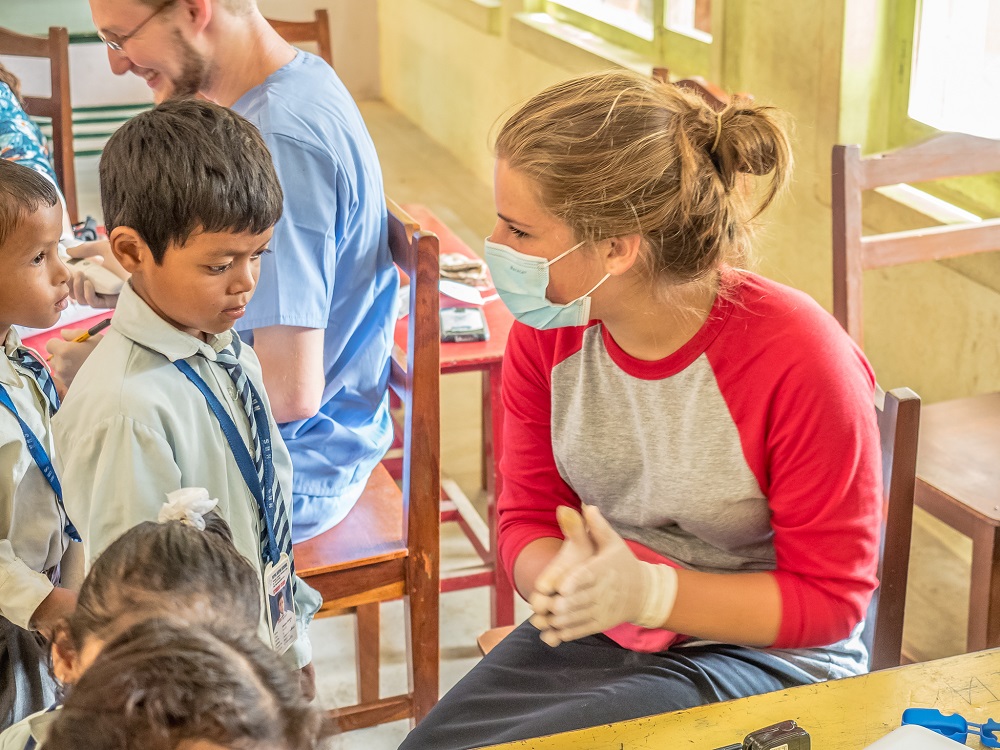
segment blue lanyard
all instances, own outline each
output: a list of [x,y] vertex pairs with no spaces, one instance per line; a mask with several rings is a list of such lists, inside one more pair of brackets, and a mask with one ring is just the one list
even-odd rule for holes
[[274,473],[268,416],[258,393],[253,384],[248,380],[252,401],[252,408],[261,445],[264,474],[264,487],[260,482],[253,459],[236,426],[223,405],[205,382],[184,359],[172,362],[201,392],[220,425],[246,484],[256,501],[267,532],[268,556],[272,563],[277,563],[280,556],[274,532],[274,522],[276,507],[273,486]]
[[0,384],[0,401],[16,418],[23,434],[29,453],[55,494],[58,505],[66,517],[65,533],[75,542],[81,542],[82,540],[74,525],[70,520],[63,504],[63,498],[61,486],[51,461],[43,446],[36,436],[18,413],[10,396],[4,387]]

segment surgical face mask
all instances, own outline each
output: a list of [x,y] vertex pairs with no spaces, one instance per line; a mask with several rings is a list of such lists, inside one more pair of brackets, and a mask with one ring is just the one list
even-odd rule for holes
[[550,261],[518,252],[508,246],[493,242],[486,238],[485,243],[485,258],[498,294],[517,320],[531,327],[542,330],[586,325],[590,319],[591,294],[612,275],[607,273],[589,292],[564,305],[552,303],[545,297],[549,281],[549,267],[584,244],[579,243]]

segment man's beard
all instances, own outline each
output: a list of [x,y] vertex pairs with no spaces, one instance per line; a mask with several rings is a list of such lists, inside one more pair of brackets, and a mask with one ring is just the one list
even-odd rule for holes
[[206,60],[181,34],[179,30],[174,29],[174,36],[176,44],[182,54],[182,65],[180,75],[171,81],[172,88],[166,99],[189,98],[198,94],[202,89],[207,77],[208,66]]

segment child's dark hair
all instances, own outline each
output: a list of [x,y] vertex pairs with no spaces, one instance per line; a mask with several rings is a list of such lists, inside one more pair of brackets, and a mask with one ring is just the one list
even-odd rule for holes
[[181,743],[201,741],[239,750],[306,750],[316,746],[322,715],[304,700],[296,677],[265,644],[252,634],[185,626],[174,621],[152,619],[138,624],[107,645],[70,693],[52,726],[45,747],[52,750],[175,750]]
[[182,247],[195,231],[261,234],[272,227],[281,217],[283,195],[270,154],[257,128],[230,109],[198,99],[171,100],[126,122],[107,142],[100,161],[100,188],[105,224],[109,234],[120,225],[135,230],[149,247],[155,261],[161,264],[168,246],[173,243]]
[[236,630],[256,631],[260,616],[260,582],[257,572],[233,545],[231,529],[216,512],[205,515],[206,527],[204,531],[178,521],[142,523],[127,531],[107,548],[95,561],[80,590],[76,611],[57,628],[56,641],[68,636],[73,650],[80,651],[89,635],[107,641],[135,617],[154,617],[168,614],[201,624],[221,623]]
[[60,200],[55,187],[46,177],[32,169],[12,161],[0,158],[0,247],[2,247],[24,218],[42,208],[55,206]]

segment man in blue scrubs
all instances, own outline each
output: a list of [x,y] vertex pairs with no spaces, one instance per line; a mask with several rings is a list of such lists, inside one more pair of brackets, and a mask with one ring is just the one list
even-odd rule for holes
[[[173,97],[199,94],[239,112],[258,127],[272,153],[284,194],[284,212],[263,261],[258,289],[236,328],[258,353],[272,409],[292,457],[294,472],[293,537],[300,542],[337,524],[355,504],[371,472],[391,444],[392,432],[386,391],[398,281],[387,244],[386,211],[380,167],[375,150],[358,109],[334,71],[320,58],[288,46],[261,15],[253,0],[90,0],[94,22],[107,46],[110,64],[116,74],[134,73],[147,81],[157,102]],[[53,343],[54,367],[68,382],[87,350],[87,344]]]

